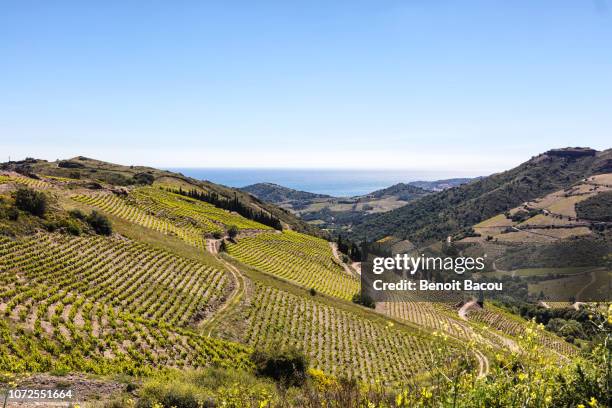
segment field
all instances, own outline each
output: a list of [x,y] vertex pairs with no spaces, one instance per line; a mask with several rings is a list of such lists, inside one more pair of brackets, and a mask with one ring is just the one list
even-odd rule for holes
[[[45,217],[35,217],[20,210],[16,219],[2,218],[1,228],[8,227],[0,242],[0,373],[77,373],[155,377],[171,371],[221,367],[253,371],[252,353],[256,350],[282,350],[291,346],[305,353],[312,367],[327,375],[355,380],[368,384],[394,384],[428,380],[432,373],[459,364],[475,378],[488,378],[494,358],[520,353],[520,339],[525,333],[527,322],[496,308],[462,310],[456,301],[444,298],[438,303],[403,301],[380,303],[372,310],[352,302],[353,296],[360,291],[360,282],[326,240],[287,229],[279,231],[213,205],[165,190],[161,187],[188,187],[185,181],[165,175],[153,185],[110,186],[102,181],[71,179],[56,174],[38,179],[7,173],[0,178],[1,211],[14,200],[10,195],[21,185],[43,193],[50,202]],[[576,349],[551,333],[538,336],[538,343],[553,350],[555,360],[575,355]],[[114,231],[110,236],[97,235],[87,224],[86,217],[93,209],[110,218]],[[599,287],[603,276],[596,274],[585,290]],[[523,270],[514,273],[535,276],[546,270]],[[75,233],[60,225],[80,225]],[[486,223],[482,228],[493,227],[501,218]],[[129,171],[119,168],[123,178],[131,177]],[[230,226],[237,228],[237,235],[229,237]],[[16,228],[22,223],[30,228]]]
[[152,249],[126,239],[88,238],[71,238],[57,234],[43,234],[27,239],[0,241],[0,278],[2,282],[0,310],[5,318],[0,319],[3,342],[0,346],[0,370],[17,371],[46,371],[64,369],[98,373],[111,372],[147,372],[156,367],[199,367],[217,361],[221,364],[247,364],[246,350],[243,346],[201,336],[189,327],[211,314],[219,306],[232,284],[227,274],[203,264],[180,258],[164,251]]
[[359,281],[352,276],[347,274],[334,258],[329,243],[321,239],[289,231],[281,233],[265,233],[239,239],[236,244],[230,243],[227,249],[228,253],[243,263],[307,288],[313,288],[319,292],[344,299],[350,300],[359,289]]
[[411,333],[395,327],[391,321],[386,324],[365,319],[359,314],[337,309],[331,306],[306,297],[293,295],[280,290],[257,284],[253,301],[245,313],[248,324],[243,339],[255,348],[265,348],[292,345],[303,349],[311,358],[314,366],[323,370],[340,376],[344,375],[367,381],[378,379],[388,381],[405,380],[431,366],[432,360],[429,350],[435,345],[435,339],[416,332]]

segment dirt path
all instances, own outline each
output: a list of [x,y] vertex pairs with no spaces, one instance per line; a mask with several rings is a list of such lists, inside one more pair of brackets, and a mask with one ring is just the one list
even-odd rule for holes
[[343,262],[339,253],[337,246],[337,244],[332,242],[329,242],[330,247],[331,247],[334,258],[341,264],[344,269],[346,273],[352,276],[355,276],[355,272],[347,265]]
[[467,302],[458,310],[458,314],[460,318],[467,321],[467,313],[470,309],[474,307],[478,307],[477,305],[477,301],[475,300],[471,300]]
[[474,355],[475,355],[479,365],[478,376],[478,378],[483,378],[487,376],[489,372],[489,361],[487,357],[481,352],[477,350],[473,350]]
[[235,266],[228,262],[219,255],[216,240],[210,240],[216,244],[209,245],[209,239],[207,242],[207,250],[213,254],[219,262],[221,262],[232,276],[236,284],[232,293],[228,295],[227,299],[221,307],[208,319],[200,323],[200,327],[203,333],[210,337],[213,330],[217,323],[226,315],[232,312],[239,304],[245,293],[245,284],[243,275]]
[[211,253],[211,254],[216,255],[218,254],[218,250],[222,239],[215,240],[217,239],[206,239],[206,250]]

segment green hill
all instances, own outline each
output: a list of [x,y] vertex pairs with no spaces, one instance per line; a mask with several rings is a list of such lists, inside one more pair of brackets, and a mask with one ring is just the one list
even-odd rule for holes
[[287,201],[300,200],[310,200],[322,198],[331,198],[331,196],[322,194],[317,194],[293,189],[272,183],[256,183],[239,189],[251,194],[263,201],[273,203],[279,203]]
[[372,241],[389,235],[396,235],[420,244],[443,239],[447,236],[455,234],[483,220],[508,210],[522,203],[566,187],[579,180],[595,174],[608,172],[612,162],[612,149],[600,152],[589,149],[555,149],[539,155],[513,169],[486,177],[470,183],[425,196],[402,207],[385,213],[366,216],[360,220],[356,220],[351,229],[351,237],[356,240],[367,238]]

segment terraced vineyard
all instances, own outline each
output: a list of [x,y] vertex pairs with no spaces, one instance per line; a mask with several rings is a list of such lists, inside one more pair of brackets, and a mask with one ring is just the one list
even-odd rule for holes
[[0,174],[0,184],[7,183],[15,183],[34,188],[41,189],[47,189],[51,187],[51,185],[44,181],[18,175],[10,174]]
[[377,303],[377,309],[390,316],[405,321],[433,330],[444,331],[457,338],[464,339],[469,339],[473,337],[474,333],[467,324],[447,315],[438,309],[434,303],[430,302],[405,302],[395,301],[393,302],[384,302]]
[[243,263],[280,277],[307,288],[313,288],[320,292],[333,296],[349,300],[359,291],[359,281],[354,277],[347,274],[344,270],[335,260],[329,244],[324,240],[291,231],[284,231],[280,233],[264,233],[239,239],[236,244],[228,244],[227,249],[228,253]]
[[235,226],[239,229],[264,230],[272,230],[272,228],[230,212],[216,207],[210,204],[192,198],[169,192],[156,188],[145,187],[134,190],[130,195],[140,206],[153,213],[158,214],[186,219],[193,219],[206,226],[212,231],[222,231],[220,225],[226,227]]
[[135,224],[158,231],[165,234],[176,236],[193,246],[204,249],[206,245],[204,234],[213,232],[219,229],[209,230],[203,229],[199,226],[194,225],[190,223],[173,223],[169,219],[160,217],[155,214],[142,209],[135,205],[129,203],[125,200],[112,194],[104,193],[106,194],[92,194],[71,196],[75,201],[86,204]]
[[[485,324],[489,327],[496,329],[508,335],[517,337],[525,334],[526,327],[519,317],[510,316],[492,305],[487,305],[485,309],[476,309],[469,312],[468,319]],[[570,356],[577,355],[578,352],[576,348],[561,339],[549,333],[545,332],[537,338],[539,343],[563,355]]]
[[41,234],[28,239],[0,239],[0,310],[4,316],[0,319],[0,370],[17,371],[47,371],[61,368],[93,372],[146,372],[157,367],[196,367],[213,364],[248,366],[248,350],[243,346],[202,336],[189,329],[190,325],[214,312],[230,289],[229,275],[201,263],[180,258],[169,253],[121,238],[70,238],[57,234]]
[[317,301],[287,293],[281,290],[258,284],[255,288],[255,294],[246,314],[248,326],[243,339],[255,348],[266,348],[281,345],[292,345],[300,348],[310,355],[314,366],[328,372],[369,381],[380,379],[387,381],[396,381],[406,379],[430,366],[432,361],[430,351],[435,345],[434,338],[404,331],[393,327],[392,323],[384,324],[366,319],[354,313],[335,308]]

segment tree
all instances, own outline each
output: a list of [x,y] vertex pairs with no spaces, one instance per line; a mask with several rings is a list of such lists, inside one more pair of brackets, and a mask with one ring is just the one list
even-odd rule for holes
[[234,240],[234,239],[238,234],[239,230],[238,229],[235,225],[233,225],[228,228],[228,234],[230,238],[230,239]]
[[308,361],[305,355],[300,351],[295,348],[290,348],[282,349],[277,347],[266,351],[255,351],[251,356],[251,360],[255,366],[256,375],[272,378],[284,387],[300,386],[305,382],[307,375]]
[[112,225],[108,218],[102,214],[101,214],[94,210],[86,219],[87,223],[93,228],[95,232],[101,235],[112,235]]
[[47,209],[47,198],[45,194],[28,188],[21,188],[14,193],[15,205],[18,209],[28,212],[39,217],[43,217]]

